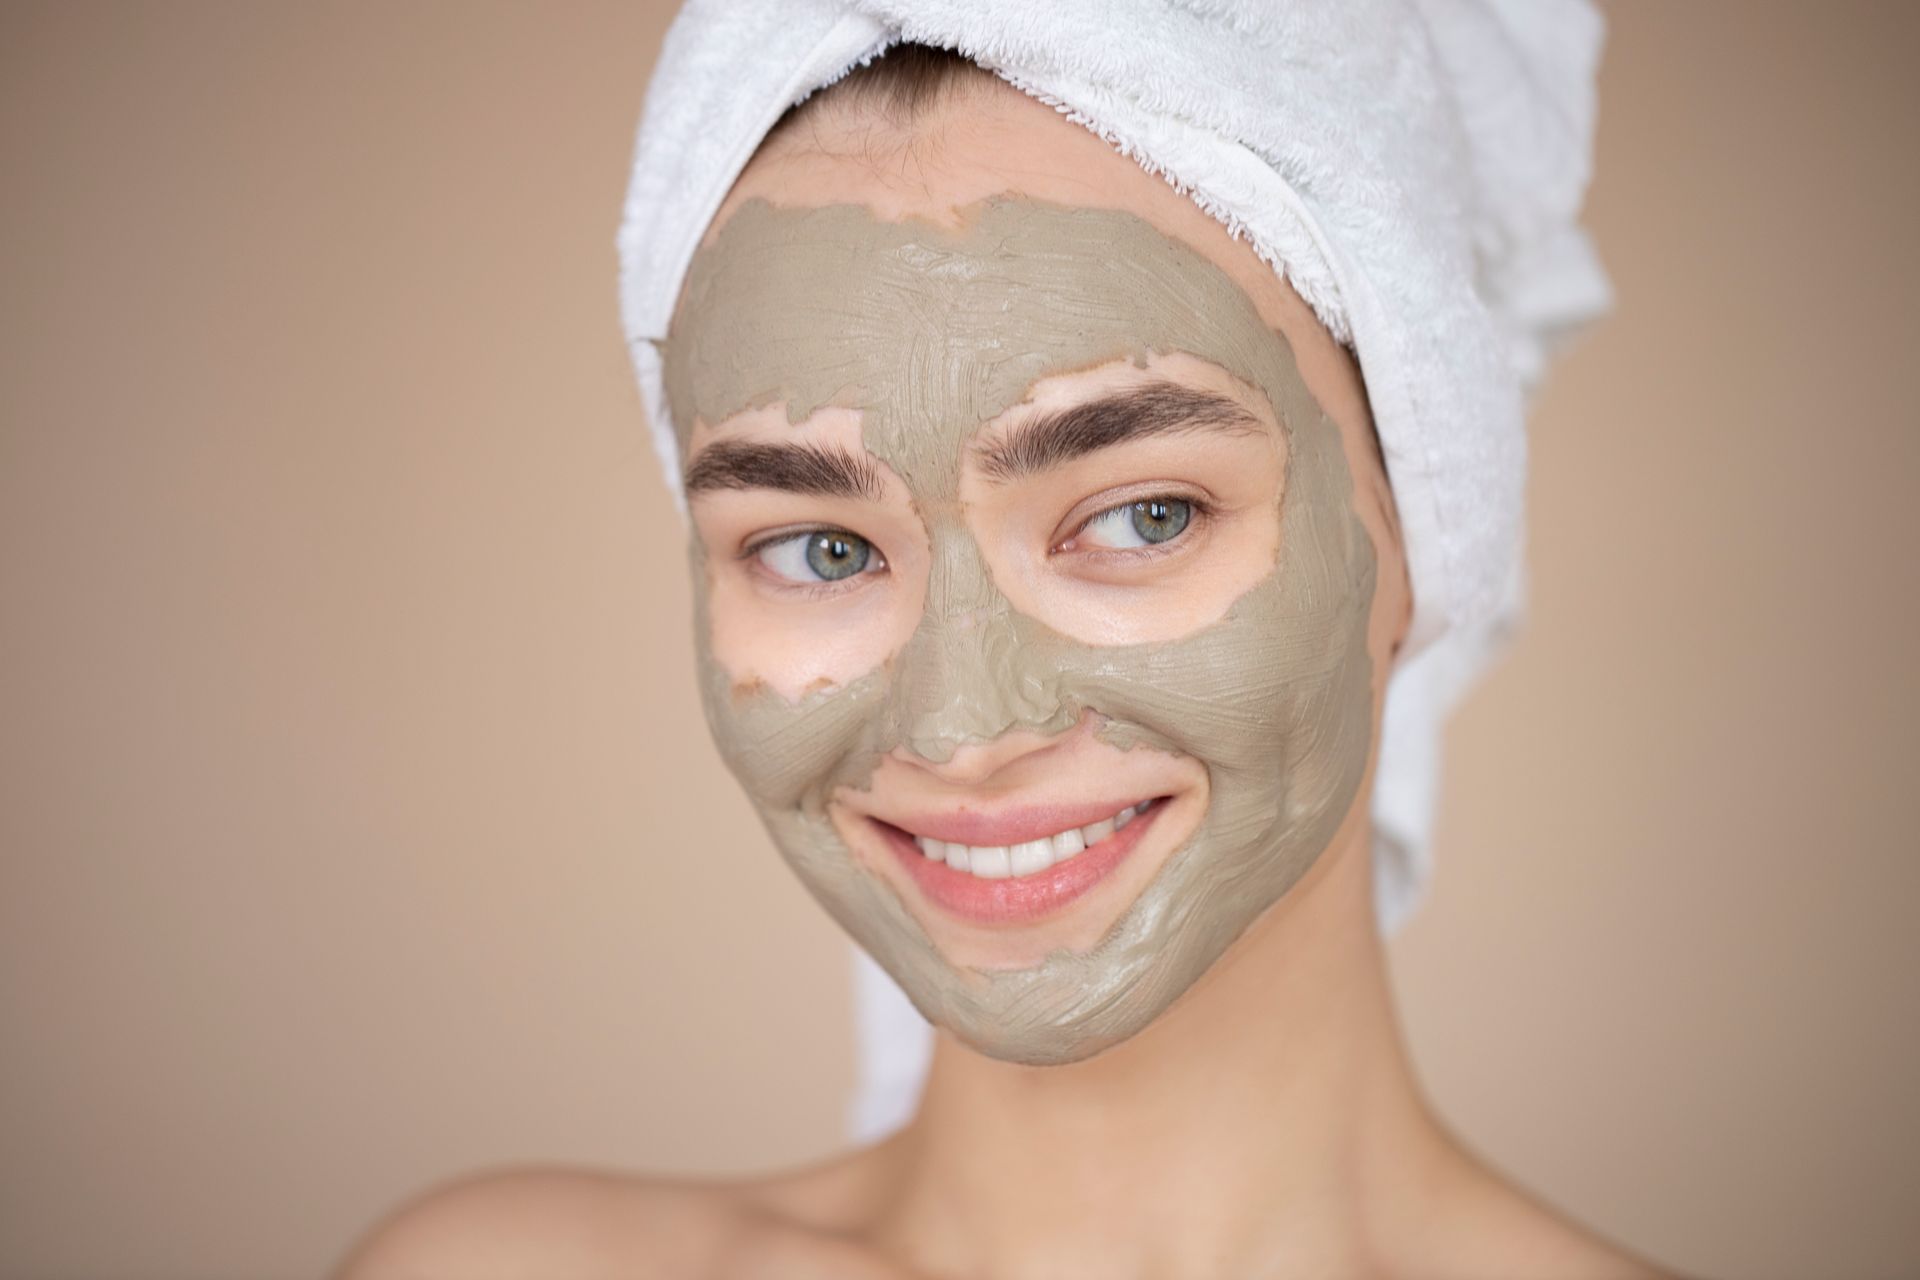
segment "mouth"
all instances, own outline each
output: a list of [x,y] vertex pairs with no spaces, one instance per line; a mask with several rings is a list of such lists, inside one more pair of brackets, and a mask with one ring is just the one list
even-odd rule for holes
[[919,823],[927,829],[918,832],[869,816],[865,820],[875,828],[928,901],[950,914],[976,923],[1026,923],[1055,914],[1106,878],[1137,846],[1171,798],[1162,794],[1116,807],[1096,805],[1091,812],[1031,811],[989,819],[975,814]]

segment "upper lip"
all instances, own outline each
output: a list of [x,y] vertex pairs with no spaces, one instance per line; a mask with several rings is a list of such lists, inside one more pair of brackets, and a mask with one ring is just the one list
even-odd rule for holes
[[1121,810],[1152,798],[1144,795],[1105,800],[1068,803],[1030,803],[987,809],[963,806],[950,810],[909,814],[867,815],[917,836],[976,847],[1008,846],[1047,837],[1109,819]]

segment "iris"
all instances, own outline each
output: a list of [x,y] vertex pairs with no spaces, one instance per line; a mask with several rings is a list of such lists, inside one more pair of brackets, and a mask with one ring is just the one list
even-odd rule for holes
[[834,581],[855,575],[865,569],[871,554],[870,544],[857,536],[841,531],[821,531],[808,536],[805,555],[807,566],[823,580]]
[[1178,535],[1187,525],[1191,515],[1191,504],[1183,500],[1157,498],[1133,503],[1131,509],[1131,523],[1135,532],[1148,543],[1164,542]]

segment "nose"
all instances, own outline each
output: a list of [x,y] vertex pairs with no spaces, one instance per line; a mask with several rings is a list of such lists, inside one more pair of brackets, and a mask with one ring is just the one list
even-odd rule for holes
[[904,745],[895,750],[894,757],[921,769],[943,782],[962,788],[978,787],[1024,757],[1048,750],[1060,744],[1068,734],[1050,734],[1028,729],[1014,729],[983,742],[972,742],[953,747],[945,760],[932,759]]
[[1022,646],[1017,616],[991,582],[988,568],[969,533],[950,526],[934,531],[925,613],[897,662],[892,690],[896,745],[908,758],[958,782],[982,779],[1013,759],[1042,747],[1072,725],[1048,671],[1040,669],[1029,646]]

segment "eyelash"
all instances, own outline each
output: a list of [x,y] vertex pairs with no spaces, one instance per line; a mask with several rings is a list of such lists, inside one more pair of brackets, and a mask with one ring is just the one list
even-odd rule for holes
[[1209,501],[1194,492],[1162,491],[1140,494],[1092,513],[1077,523],[1072,532],[1056,544],[1049,554],[1080,536],[1087,528],[1103,518],[1142,502],[1163,501],[1177,501],[1186,503],[1190,509],[1189,524],[1172,538],[1162,544],[1130,548],[1093,548],[1079,552],[1106,562],[1152,559],[1179,552],[1193,538],[1195,527],[1209,523],[1216,511]]
[[[775,591],[804,600],[820,599],[841,593],[864,579],[890,572],[888,558],[873,541],[841,526],[812,526],[778,531],[757,539],[742,548],[737,556],[748,569]],[[781,576],[765,568],[758,558],[768,548],[799,539],[808,539],[820,534],[844,534],[865,543],[879,562],[877,567],[859,572],[837,581],[799,582]]]

